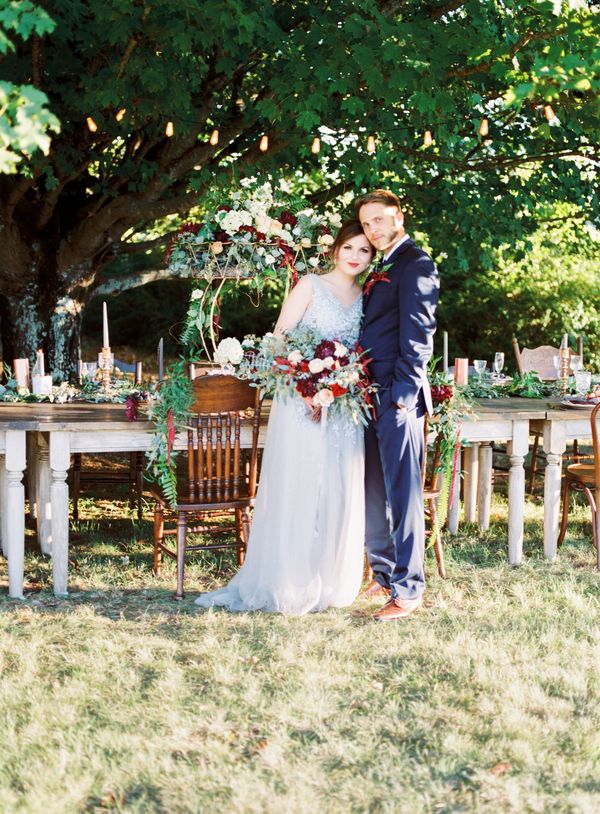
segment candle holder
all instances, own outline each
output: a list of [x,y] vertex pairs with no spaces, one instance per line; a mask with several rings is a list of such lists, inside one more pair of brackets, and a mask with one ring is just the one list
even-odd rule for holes
[[560,377],[561,391],[562,395],[567,395],[569,388],[568,384],[570,361],[570,352],[569,348],[560,348]]
[[103,347],[100,354],[102,373],[102,381],[104,390],[109,390],[111,385],[111,378],[112,362],[113,358],[110,347]]

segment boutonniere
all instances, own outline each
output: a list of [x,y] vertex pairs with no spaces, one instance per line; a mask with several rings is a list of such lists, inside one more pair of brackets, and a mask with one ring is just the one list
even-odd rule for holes
[[388,271],[392,264],[387,264],[382,266],[380,270],[371,272],[366,279],[363,289],[363,296],[367,296],[375,284],[379,282],[390,282],[390,279],[387,275]]

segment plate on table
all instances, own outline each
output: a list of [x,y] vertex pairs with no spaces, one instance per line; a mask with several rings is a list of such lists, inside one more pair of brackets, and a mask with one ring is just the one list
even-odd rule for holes
[[590,409],[600,403],[600,398],[585,399],[581,397],[566,397],[561,400],[560,404],[567,407],[581,409]]

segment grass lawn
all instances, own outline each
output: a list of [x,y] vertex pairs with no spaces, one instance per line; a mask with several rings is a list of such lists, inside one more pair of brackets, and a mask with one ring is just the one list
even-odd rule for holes
[[378,625],[370,617],[378,605],[358,600],[353,607],[300,618],[195,610],[194,594],[222,583],[235,570],[230,555],[199,558],[187,568],[189,594],[183,603],[173,603],[174,569],[168,562],[159,580],[151,572],[151,523],[127,520],[122,503],[81,501],[81,521],[72,533],[70,598],[57,600],[50,591],[51,565],[30,546],[26,561],[26,600],[9,600],[5,561],[0,565],[0,812],[167,812],[382,812],[597,812],[600,808],[600,578],[595,570],[588,509],[575,509],[567,543],[556,562],[548,563],[542,557],[542,507],[539,500],[527,503],[525,564],[515,569],[506,565],[506,503],[495,496],[489,533],[467,526],[446,546],[449,577],[439,580],[431,554],[426,609],[407,622]]

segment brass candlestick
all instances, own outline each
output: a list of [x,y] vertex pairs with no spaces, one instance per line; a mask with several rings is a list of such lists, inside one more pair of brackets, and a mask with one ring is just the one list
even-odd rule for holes
[[102,347],[101,353],[102,379],[104,390],[109,390],[111,385],[111,369],[112,365],[111,358],[112,356],[110,347]]

